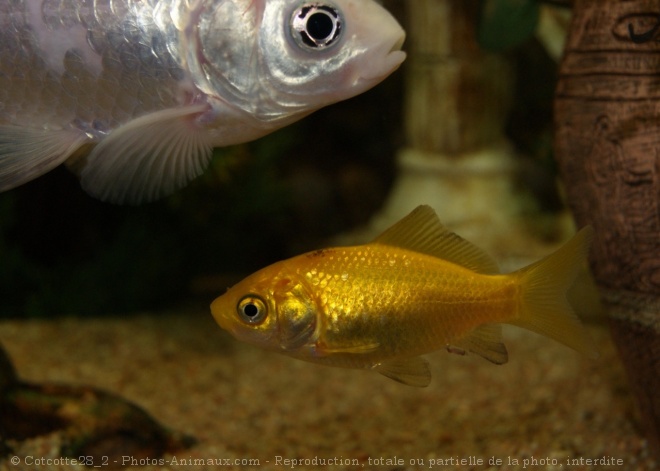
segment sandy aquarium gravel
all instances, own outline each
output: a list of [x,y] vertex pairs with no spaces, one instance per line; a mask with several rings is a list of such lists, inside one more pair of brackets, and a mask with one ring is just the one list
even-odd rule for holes
[[[206,308],[195,308],[179,312],[138,314],[119,318],[0,322],[0,340],[13,360],[21,378],[28,381],[85,384],[113,392],[143,407],[166,427],[193,435],[199,443],[182,453],[162,456],[162,462],[137,462],[125,469],[148,470],[290,469],[377,470],[437,469],[450,470],[605,470],[620,471],[656,469],[639,426],[623,370],[603,324],[589,327],[602,356],[594,362],[552,341],[512,327],[505,329],[505,341],[509,350],[509,363],[498,367],[472,354],[463,357],[442,351],[429,355],[434,377],[430,388],[420,389],[404,386],[368,371],[334,369],[301,362],[238,343],[217,327]],[[1,470],[85,469],[59,460],[60,435],[54,433],[13,444],[14,451],[0,465]]]

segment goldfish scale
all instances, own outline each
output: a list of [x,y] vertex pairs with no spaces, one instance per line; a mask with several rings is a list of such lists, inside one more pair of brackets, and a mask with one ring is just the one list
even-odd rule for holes
[[[415,386],[427,386],[431,380],[428,365],[419,355],[443,348],[456,353],[473,352],[496,364],[505,363],[509,357],[501,338],[500,322],[517,325],[551,337],[584,353],[593,353],[567,300],[566,294],[585,260],[592,230],[585,228],[555,253],[512,274],[500,275],[493,260],[473,245],[444,228],[430,208],[422,205],[369,244],[363,246],[323,250],[285,260],[264,268],[236,285],[214,301],[210,309],[218,323],[240,339],[304,360],[331,366],[372,369],[399,382]],[[236,316],[236,307],[247,294],[248,299],[258,299],[250,310],[259,318]]]

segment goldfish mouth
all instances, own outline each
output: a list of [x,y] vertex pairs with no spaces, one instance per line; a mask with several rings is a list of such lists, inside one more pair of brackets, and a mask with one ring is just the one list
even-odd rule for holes
[[218,325],[223,329],[230,332],[230,326],[223,315],[222,316],[223,310],[222,297],[217,297],[211,304],[210,309],[213,317]]

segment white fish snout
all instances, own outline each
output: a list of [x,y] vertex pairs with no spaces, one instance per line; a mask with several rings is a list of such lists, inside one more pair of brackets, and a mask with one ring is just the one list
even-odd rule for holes
[[406,53],[402,49],[406,36],[405,32],[396,19],[386,10],[376,3],[370,3],[368,8],[355,9],[355,29],[352,33],[359,38],[360,49],[370,52],[361,65],[360,76],[361,81],[377,83],[397,69],[406,58]]

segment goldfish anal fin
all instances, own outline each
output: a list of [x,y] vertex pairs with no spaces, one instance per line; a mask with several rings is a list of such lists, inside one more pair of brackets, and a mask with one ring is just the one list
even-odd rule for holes
[[461,351],[469,351],[478,355],[495,364],[505,364],[508,360],[508,353],[506,348],[502,341],[501,326],[497,324],[484,324],[471,332],[465,337],[453,343],[448,349],[451,353],[456,353],[452,348]]
[[429,385],[431,381],[431,374],[428,362],[422,357],[411,357],[413,358],[393,359],[376,365],[372,368],[379,373],[393,380],[410,386],[419,387],[425,387]]
[[88,136],[83,132],[75,130],[48,130],[27,128],[7,125],[0,127],[0,191],[6,191],[23,184],[46,173],[66,161],[75,151],[89,140]]
[[482,250],[446,228],[442,224],[433,209],[426,205],[420,205],[409,214],[372,241],[374,243],[399,247],[437,257],[464,267],[476,272],[484,274],[496,274],[500,272],[496,262]]
[[115,203],[139,204],[145,202],[152,201],[170,194],[186,185],[189,181],[203,173],[212,158],[212,147],[205,131],[194,124],[193,118],[206,110],[206,105],[191,105],[186,107],[158,111],[133,120],[113,131],[95,147],[88,157],[81,173],[81,184],[88,193],[103,200]]

